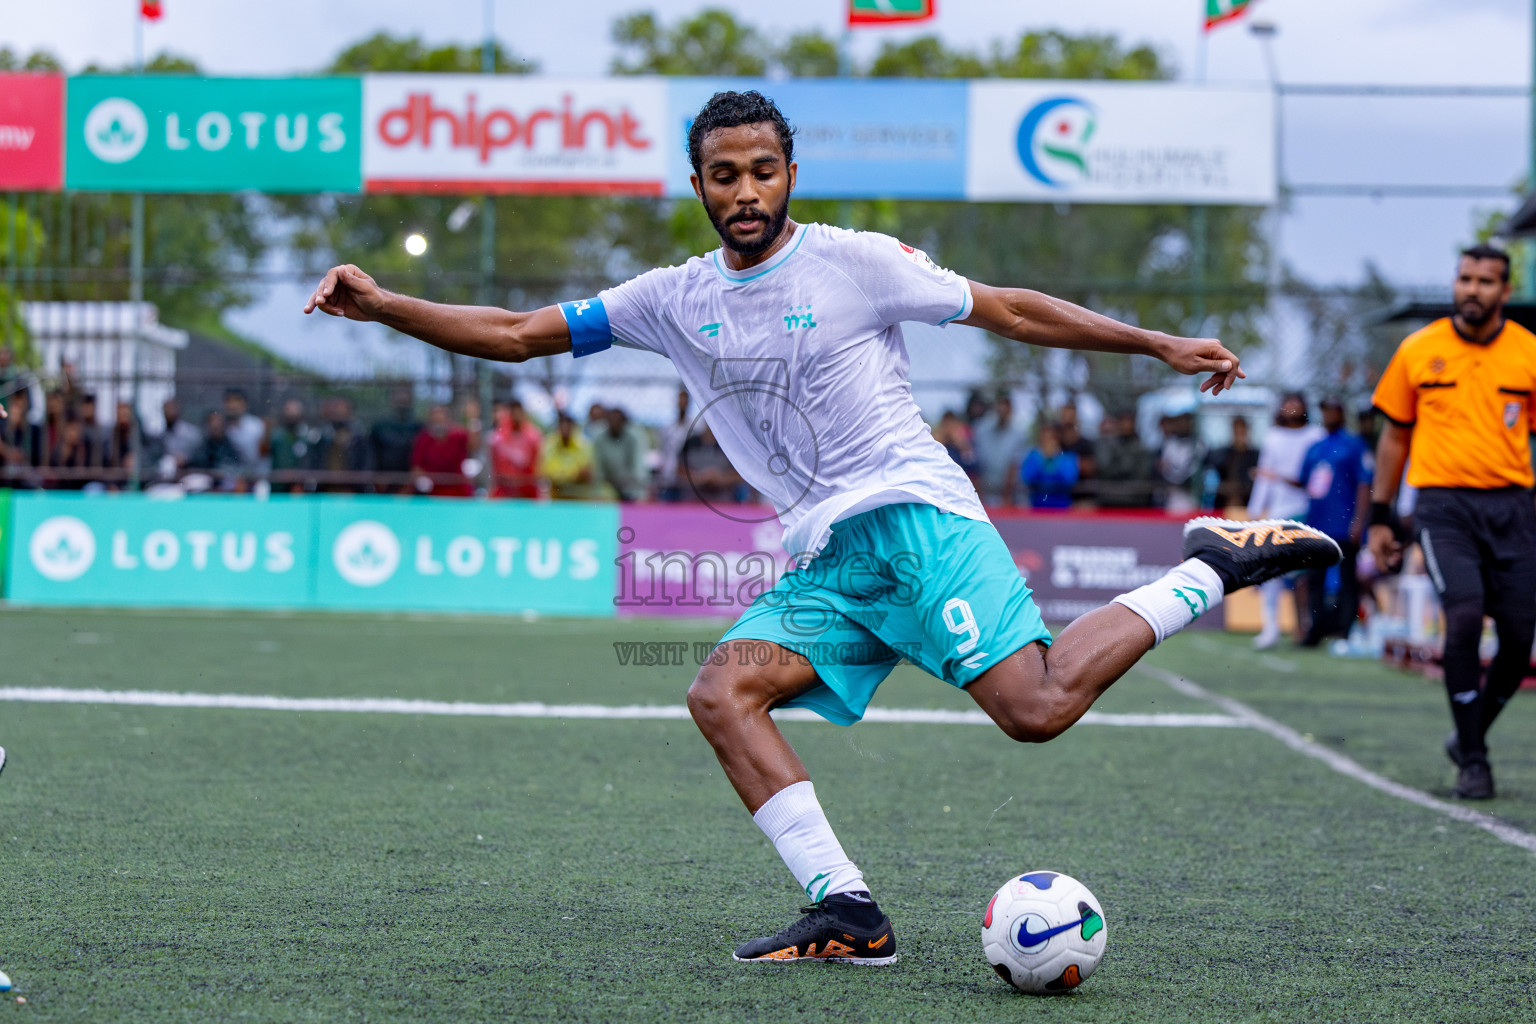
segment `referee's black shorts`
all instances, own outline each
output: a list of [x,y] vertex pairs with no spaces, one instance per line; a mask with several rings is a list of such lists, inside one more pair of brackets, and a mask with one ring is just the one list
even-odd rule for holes
[[1446,609],[1475,605],[1491,616],[1536,616],[1536,505],[1530,490],[1513,487],[1497,489],[1449,488],[1423,488],[1419,494],[1413,517],[1429,574]]

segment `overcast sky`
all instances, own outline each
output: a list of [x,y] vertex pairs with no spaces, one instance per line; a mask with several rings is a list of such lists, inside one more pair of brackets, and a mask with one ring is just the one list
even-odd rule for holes
[[[1252,16],[1279,26],[1273,52],[1285,82],[1527,85],[1531,76],[1532,0],[1260,0]],[[1284,104],[1284,179],[1292,183],[1416,183],[1507,186],[1521,180],[1528,158],[1528,105],[1524,99],[1292,99]],[[483,0],[167,0],[163,22],[146,27],[146,51],[173,50],[193,57],[212,74],[277,74],[317,69],[345,44],[380,30],[421,35],[433,43],[476,41],[483,32]],[[1488,211],[1513,208],[1512,199],[1297,198],[1283,220],[1282,249],[1286,261],[1307,278],[1328,284],[1356,281],[1368,260],[1399,285],[1423,287],[1447,282],[1456,248],[1467,241],[1474,221]],[[954,44],[979,47],[1028,29],[1109,32],[1129,43],[1151,42],[1189,78],[1195,66],[1202,0],[938,0],[940,15],[921,29],[862,29],[855,34],[855,49],[867,56],[882,42],[933,30]],[[607,28],[617,15],[649,7],[668,21],[710,5],[702,0],[564,0],[557,4],[493,0],[496,35],[516,53],[536,59],[547,74],[602,75],[613,54]],[[53,51],[73,71],[90,61],[119,65],[131,61],[137,0],[0,0],[0,45]],[[769,5],[738,2],[722,3],[744,20],[776,35],[810,27],[839,32],[843,0],[777,0]],[[1240,20],[1210,34],[1207,80],[1262,82],[1268,75],[1260,43]]]

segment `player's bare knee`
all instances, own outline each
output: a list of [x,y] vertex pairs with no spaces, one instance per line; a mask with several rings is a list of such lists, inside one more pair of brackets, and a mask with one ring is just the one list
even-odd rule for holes
[[707,664],[701,668],[687,693],[687,706],[696,724],[707,735],[750,712],[756,704],[752,682],[739,666]]

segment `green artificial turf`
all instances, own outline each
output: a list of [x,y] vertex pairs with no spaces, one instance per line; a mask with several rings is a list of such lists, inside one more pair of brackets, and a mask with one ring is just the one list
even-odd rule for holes
[[[956,1021],[1530,1021],[1536,1018],[1536,858],[1477,829],[1374,791],[1252,730],[1080,726],[1046,746],[1019,746],[987,726],[785,724],[836,828],[895,921],[903,959],[890,969],[731,963],[735,943],[782,926],[801,904],[793,882],[733,794],[689,721],[504,719],[0,703],[0,742],[11,755],[0,785],[0,964],[18,988],[0,1001],[0,1021]],[[709,642],[720,628],[706,624],[11,610],[0,616],[1,685],[492,701],[680,704],[691,669],[619,666],[612,643],[634,640]],[[1149,660],[1240,700],[1393,778],[1443,797],[1452,775],[1437,746],[1449,719],[1437,687],[1376,665],[1296,653],[1253,654],[1242,639],[1201,633],[1173,639]],[[1003,987],[980,958],[979,917],[992,891],[1011,874],[1046,867],[1085,881],[1105,906],[1110,950],[1099,972],[1071,997],[1030,999]],[[1522,828],[1536,827],[1536,695],[1523,694],[1493,738],[1501,797],[1486,808]],[[1135,673],[1105,695],[1103,711],[1218,711]],[[889,707],[969,707],[966,695],[903,668],[876,702]]]

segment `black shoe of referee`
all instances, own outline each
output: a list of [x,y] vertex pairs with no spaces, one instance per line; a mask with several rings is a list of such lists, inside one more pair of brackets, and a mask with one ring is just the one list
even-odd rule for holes
[[1460,766],[1456,783],[1452,793],[1457,797],[1466,800],[1485,800],[1495,797],[1494,784],[1490,767],[1486,760],[1467,760]]
[[1328,568],[1342,560],[1342,551],[1338,543],[1324,533],[1297,521],[1281,519],[1246,521],[1201,517],[1186,522],[1184,529],[1183,558],[1196,558],[1210,565],[1223,581],[1225,593],[1252,586],[1296,570]]

